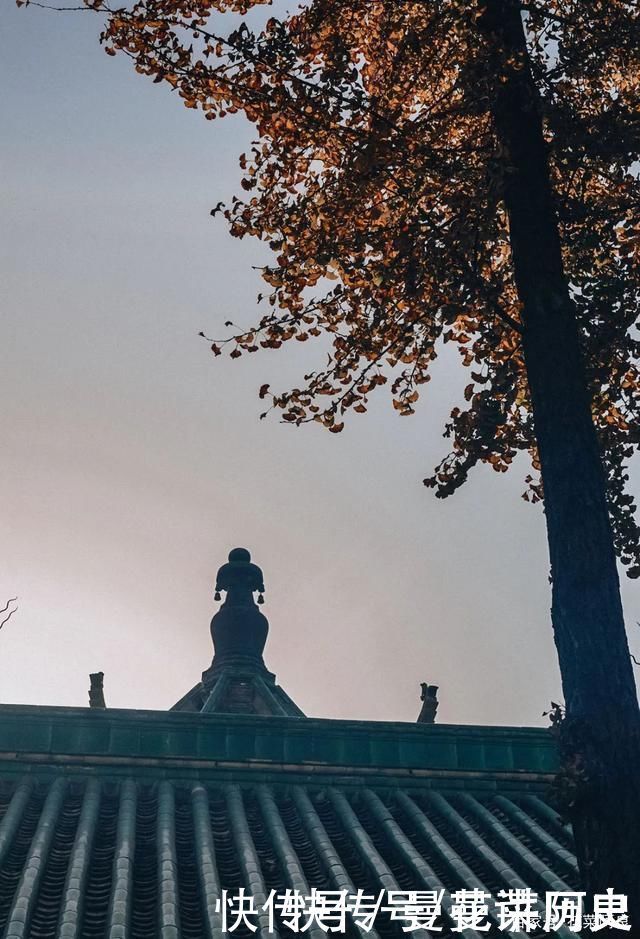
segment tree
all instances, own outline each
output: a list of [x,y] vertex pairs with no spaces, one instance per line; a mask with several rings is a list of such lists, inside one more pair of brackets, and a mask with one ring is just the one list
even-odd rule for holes
[[640,285],[640,184],[633,163],[640,158],[640,11],[635,0],[309,0],[299,12],[252,32],[246,21],[223,36],[223,13],[249,14],[259,0],[137,0],[132,7],[109,11],[102,0],[84,0],[94,10],[106,12],[105,51],[130,55],[137,71],[172,86],[188,108],[201,109],[208,120],[241,110],[257,128],[258,140],[240,160],[246,198],[221,207],[235,237],[255,236],[269,243],[276,259],[261,272],[268,286],[265,311],[256,326],[211,343],[215,355],[226,348],[232,357],[322,335],[329,338],[328,364],[307,374],[302,387],[274,393],[264,384],[259,393],[293,425],[316,420],[335,433],[342,431],[347,411],[364,412],[373,390],[388,383],[398,414],[411,415],[442,342],[455,342],[471,378],[445,429],[452,451],[425,482],[443,498],[456,490],[479,461],[505,472],[521,450],[532,454],[525,499],[544,500],[552,574],[552,620],[567,707],[559,732],[564,767],[560,788],[574,827],[584,886],[595,893],[610,886],[629,895],[632,915],[640,930],[640,717],[621,605],[616,554],[634,578],[640,576],[640,541],[633,497],[627,492],[627,463],[640,443],[637,315]]

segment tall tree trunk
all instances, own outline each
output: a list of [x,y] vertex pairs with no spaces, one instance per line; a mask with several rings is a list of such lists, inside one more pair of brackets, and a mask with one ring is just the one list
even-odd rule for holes
[[640,713],[624,623],[614,547],[606,499],[606,484],[581,355],[578,327],[563,263],[538,92],[530,68],[525,35],[518,0],[484,0],[480,27],[490,38],[497,76],[492,106],[495,128],[508,164],[504,186],[516,283],[523,310],[523,344],[541,464],[552,577],[552,620],[566,704],[566,718],[561,724],[560,737],[566,802],[574,830],[583,885],[588,892],[604,892],[609,887],[628,895],[634,935],[640,935]]

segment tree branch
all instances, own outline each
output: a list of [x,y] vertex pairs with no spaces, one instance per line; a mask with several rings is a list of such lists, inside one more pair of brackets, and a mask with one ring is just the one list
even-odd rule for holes
[[[8,622],[11,617],[16,611],[19,607],[14,607],[2,621],[0,621],[0,630]],[[17,601],[17,597],[13,598],[10,598],[2,609],[0,609],[0,614],[5,613],[9,608],[11,604]]]

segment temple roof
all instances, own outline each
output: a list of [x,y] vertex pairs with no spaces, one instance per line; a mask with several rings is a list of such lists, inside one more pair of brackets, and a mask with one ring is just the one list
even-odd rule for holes
[[[357,891],[484,888],[488,891],[528,886],[537,891],[575,889],[577,878],[570,831],[544,800],[556,767],[554,737],[546,730],[323,720],[294,721],[286,717],[1,706],[0,715],[0,926],[6,939],[58,937],[81,939],[222,939],[215,901],[223,889],[233,892],[243,886],[260,907],[271,891],[326,889]],[[381,913],[372,938],[404,936],[398,923]],[[267,939],[265,920],[257,919],[259,939]]]
[[[272,936],[263,906],[271,892],[329,890],[377,895],[382,891],[445,890],[443,938],[461,934],[451,932],[450,893],[461,888],[485,890],[495,896],[500,889],[575,890],[578,875],[571,832],[544,799],[558,769],[554,735],[545,729],[435,725],[436,686],[422,685],[423,708],[416,724],[306,718],[265,667],[263,654],[269,626],[253,597],[264,592],[263,576],[245,549],[235,549],[217,575],[216,600],[226,590],[226,599],[210,623],[215,654],[201,681],[168,712],[106,708],[102,672],[92,673],[89,709],[0,705],[0,933],[3,939],[223,939],[219,902],[243,888],[257,910],[255,934],[245,926],[234,931],[240,939]],[[376,919],[371,939],[403,939],[402,923],[383,911]],[[364,935],[351,917],[345,931],[351,938]],[[307,931],[312,939],[327,935],[316,923]],[[282,937],[289,931],[277,915],[274,931]],[[491,905],[492,935],[512,935],[495,929],[495,906]],[[415,939],[429,939],[430,933],[418,928]],[[489,934],[466,929],[467,939]],[[564,927],[555,935],[572,936]]]

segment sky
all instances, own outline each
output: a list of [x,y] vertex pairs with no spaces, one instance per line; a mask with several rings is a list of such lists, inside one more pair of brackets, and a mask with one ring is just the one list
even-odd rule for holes
[[[220,217],[210,218],[210,208],[239,190],[238,156],[253,137],[242,116],[209,123],[161,86],[135,74],[127,59],[107,57],[98,45],[99,21],[93,13],[51,13],[6,2],[0,11],[0,64],[2,89],[0,284],[0,604],[17,594],[19,609],[0,633],[0,701],[85,707],[90,672],[104,670],[106,703],[111,707],[167,709],[197,682],[213,655],[209,631],[216,571],[234,546],[246,546],[264,571],[270,632],[265,663],[306,714],[319,717],[413,721],[420,711],[420,681],[440,685],[439,723],[545,725],[544,711],[562,696],[549,615],[548,561],[543,512],[520,499],[528,467],[523,460],[505,476],[480,467],[458,494],[441,502],[421,482],[447,451],[442,425],[465,385],[464,374],[452,356],[440,361],[415,417],[400,418],[383,395],[367,415],[354,415],[340,436],[313,425],[295,428],[259,416],[258,386],[291,387],[322,351],[310,343],[231,361],[213,357],[197,332],[223,337],[225,320],[253,323],[261,281],[254,267],[267,258],[260,244],[232,239]],[[622,585],[632,647],[640,658],[640,597],[637,582]]]

